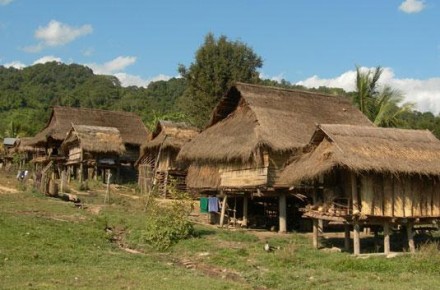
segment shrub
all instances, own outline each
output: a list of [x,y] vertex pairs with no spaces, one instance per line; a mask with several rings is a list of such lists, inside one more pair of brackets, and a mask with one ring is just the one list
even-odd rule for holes
[[174,199],[167,204],[159,204],[155,199],[150,197],[146,206],[146,219],[145,228],[141,230],[141,240],[158,250],[163,251],[167,249],[180,240],[185,239],[194,235],[194,229],[193,224],[188,220],[189,215],[193,209],[193,204],[188,195],[174,190],[172,191]]

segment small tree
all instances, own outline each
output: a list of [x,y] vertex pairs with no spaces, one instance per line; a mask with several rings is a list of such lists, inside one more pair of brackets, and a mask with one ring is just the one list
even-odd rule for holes
[[204,44],[196,51],[195,62],[191,64],[188,68],[183,65],[179,65],[178,71],[187,82],[187,87],[183,95],[179,101],[179,105],[183,112],[189,117],[189,121],[198,127],[202,127],[207,123],[212,110],[219,100],[226,92],[229,86],[235,81],[239,81],[255,83],[259,80],[259,74],[257,69],[262,67],[262,59],[249,47],[245,44],[239,41],[230,41],[223,35],[216,39],[212,33],[206,35]]

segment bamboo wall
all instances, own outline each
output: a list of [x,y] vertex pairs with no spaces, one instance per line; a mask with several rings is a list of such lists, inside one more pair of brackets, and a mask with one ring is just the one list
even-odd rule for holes
[[398,178],[393,176],[387,175],[372,174],[360,176],[359,195],[361,203],[361,213],[365,215],[395,217],[440,217],[440,181],[436,178],[430,178],[422,176],[402,176]]

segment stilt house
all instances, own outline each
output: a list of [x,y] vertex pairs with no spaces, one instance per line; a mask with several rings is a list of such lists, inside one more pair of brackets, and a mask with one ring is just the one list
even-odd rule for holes
[[125,152],[125,147],[123,143],[121,135],[118,129],[113,127],[92,126],[80,125],[73,125],[61,147],[68,161],[64,164],[67,166],[68,177],[75,177],[81,181],[92,178],[96,179],[100,176],[104,179],[106,169],[116,171],[116,176],[115,180],[119,182],[120,158]]
[[[431,224],[440,218],[440,142],[430,131],[396,129],[345,125],[319,125],[310,142],[307,150],[287,167],[280,176],[280,183],[294,187],[312,186],[314,190],[313,203],[305,208],[304,216],[313,219],[316,228],[318,220],[323,220],[340,222],[354,227],[354,254],[360,254],[359,225],[373,225],[383,227],[385,236],[384,251],[389,254],[390,248],[389,240],[390,226],[407,226],[410,250],[414,250],[412,235],[413,225],[419,223]],[[346,230],[346,247],[348,247],[349,231]],[[315,246],[317,245],[317,230],[315,227]]]
[[33,160],[35,163],[40,165],[40,169],[52,163],[60,165],[57,167],[63,167],[64,162],[67,160],[62,151],[60,146],[65,139],[73,124],[79,125],[115,128],[119,131],[122,142],[125,148],[125,153],[119,156],[119,164],[123,165],[121,174],[124,179],[130,179],[136,176],[133,165],[138,158],[141,144],[148,137],[148,131],[139,116],[130,112],[110,111],[95,109],[66,107],[54,106],[50,118],[46,127],[35,136],[32,141],[32,146],[45,148],[45,155]]
[[[183,147],[178,158],[191,163],[187,178],[187,186],[197,192],[222,196],[226,205],[228,195],[235,201],[230,206],[229,216],[241,219],[242,225],[248,225],[248,210],[251,220],[249,225],[260,225],[268,227],[271,223],[282,232],[286,231],[287,206],[291,207],[288,214],[294,212],[293,195],[286,187],[278,186],[279,175],[290,156],[301,151],[303,146],[307,145],[317,123],[339,123],[357,125],[372,126],[371,122],[344,97],[240,83],[238,83],[230,88],[214,110],[208,127]],[[249,197],[253,197],[251,204],[247,204]],[[295,217],[288,216],[292,221]]]
[[166,197],[169,189],[170,182],[179,190],[186,190],[185,178],[187,173],[187,164],[176,160],[178,154],[182,146],[193,138],[199,133],[198,129],[181,122],[159,121],[156,126],[151,139],[142,146],[141,155],[137,163],[139,174],[139,184],[143,192],[147,192],[155,188],[161,196]]

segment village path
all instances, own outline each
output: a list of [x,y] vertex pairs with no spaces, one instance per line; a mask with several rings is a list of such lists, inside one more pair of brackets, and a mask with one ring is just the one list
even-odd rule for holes
[[0,194],[5,193],[18,193],[18,190],[13,188],[7,187],[0,185]]

